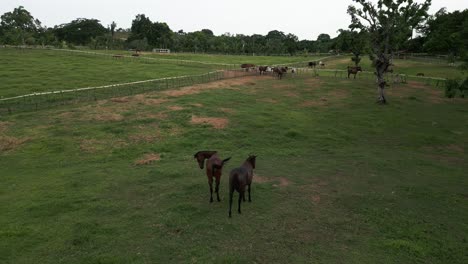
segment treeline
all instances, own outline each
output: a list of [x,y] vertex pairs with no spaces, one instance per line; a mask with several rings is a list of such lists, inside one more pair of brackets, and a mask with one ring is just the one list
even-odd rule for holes
[[[358,33],[348,30],[338,30],[339,34],[336,38],[332,38],[327,34],[320,34],[316,40],[303,40],[299,41],[297,36],[276,30],[271,31],[265,36],[257,34],[252,35],[234,34],[227,33],[216,37],[210,29],[205,29],[193,32],[185,32],[181,30],[175,32],[165,23],[152,21],[143,14],[137,15],[133,21],[130,29],[117,28],[115,22],[105,27],[96,19],[78,18],[68,23],[56,26],[52,28],[43,26],[39,20],[34,18],[24,7],[21,6],[1,16],[0,31],[0,43],[10,45],[36,45],[74,48],[76,46],[86,46],[93,49],[131,49],[150,50],[154,48],[167,48],[177,52],[217,53],[240,54],[262,54],[266,55],[341,52],[366,53],[363,39],[367,37],[365,32]],[[468,42],[468,9],[463,11],[457,11],[450,13],[443,9],[430,17],[422,27],[413,29],[420,34],[417,38],[409,38],[399,49],[407,52],[441,54],[450,54],[454,56],[462,56],[467,52]]]

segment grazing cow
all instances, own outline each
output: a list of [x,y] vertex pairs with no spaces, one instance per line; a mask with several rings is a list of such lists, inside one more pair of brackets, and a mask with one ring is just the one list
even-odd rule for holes
[[210,203],[213,202],[213,177],[216,181],[216,189],[215,189],[217,197],[218,202],[220,202],[219,193],[219,188],[220,180],[222,172],[222,169],[225,163],[231,159],[231,157],[227,158],[228,159],[221,160],[216,151],[198,151],[193,157],[196,158],[199,165],[200,169],[204,168],[205,159],[207,159],[206,166],[206,173],[208,178],[208,182],[210,189]]
[[354,76],[354,79],[356,79],[356,76],[358,72],[362,72],[362,70],[361,66],[358,66],[354,67],[348,66],[347,70],[348,72],[348,79],[349,79],[351,74],[355,75]]
[[319,63],[319,66],[324,67],[325,67],[325,62],[324,64],[321,60]]
[[317,62],[309,62],[308,65],[309,67],[314,68],[317,66]]
[[424,77],[426,75],[423,73],[417,73],[417,76]]
[[245,189],[247,185],[248,187],[249,202],[251,202],[251,185],[253,177],[253,169],[255,169],[256,160],[256,156],[250,154],[244,163],[243,163],[241,167],[233,169],[230,173],[229,182],[229,217],[231,217],[233,195],[235,190],[239,193],[238,204],[238,213],[241,214],[241,198],[245,203]]
[[253,64],[243,64],[242,63],[241,68],[246,70],[248,72],[250,69],[255,67],[255,65]]

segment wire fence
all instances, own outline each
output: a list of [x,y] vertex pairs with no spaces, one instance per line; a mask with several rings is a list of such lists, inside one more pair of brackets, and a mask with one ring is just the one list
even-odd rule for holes
[[[445,78],[424,77],[411,75],[392,73],[386,73],[385,76],[386,82],[391,85],[392,84],[404,84],[412,81],[424,83],[424,84],[436,87],[444,87],[446,80]],[[313,69],[307,68],[297,68],[296,70],[298,75],[307,75],[317,77],[325,77],[343,79],[348,79],[348,74],[347,70],[333,69],[323,69],[317,68]],[[356,74],[356,79],[366,80],[373,81],[377,82],[377,76],[372,72],[364,71]],[[350,75],[349,77],[354,79],[354,75]]]
[[[63,90],[39,93],[35,93],[13,97],[0,99],[0,114],[40,110],[62,105],[72,104],[81,102],[101,100],[115,97],[119,97],[183,87],[207,83],[214,81],[238,77],[258,75],[257,71],[248,71],[240,69],[240,65],[203,62],[198,61],[184,60],[164,59],[145,57],[137,57],[121,55],[116,58],[111,54],[88,51],[56,49],[51,50],[63,52],[70,52],[87,56],[105,56],[108,58],[136,60],[135,59],[151,62],[161,61],[182,64],[215,65],[221,68],[204,74],[155,79],[102,86]],[[291,68],[295,68],[295,74],[307,76],[344,79],[348,78],[347,70],[315,68],[308,68],[309,61],[300,62],[281,64],[275,66],[286,66]],[[397,84],[406,83],[409,81],[416,81],[437,87],[444,86],[446,79],[440,78],[436,78],[415,76],[389,73],[385,77],[389,84]],[[356,75],[356,79],[362,79],[372,81],[376,81],[376,77],[373,72],[361,72]],[[338,56],[329,56],[311,61],[320,62],[326,62]],[[288,73],[285,77],[294,76],[294,74]],[[273,76],[274,74],[270,72],[269,75]],[[350,78],[355,78],[352,74]]]
[[0,99],[0,114],[8,114],[20,112],[31,111],[50,108],[61,105],[73,104],[83,102],[93,101],[117,97],[127,96],[156,91],[159,91],[207,83],[220,80],[246,76],[258,75],[256,71],[233,70],[229,71],[219,70],[198,75],[181,76],[168,78],[164,78],[141,81],[94,87],[90,87],[68,90],[64,90],[30,94],[8,98]]

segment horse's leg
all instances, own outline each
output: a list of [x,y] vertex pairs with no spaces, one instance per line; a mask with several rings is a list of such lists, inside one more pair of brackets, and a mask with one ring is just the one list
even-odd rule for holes
[[251,185],[248,185],[248,192],[249,202],[253,201],[251,199]]
[[217,201],[219,202],[221,201],[219,195],[219,189],[220,181],[220,177],[216,177],[216,189],[215,189],[217,196]]
[[238,213],[241,214],[241,200],[243,199],[241,199],[244,195],[244,191],[240,191],[242,192],[239,192],[238,205]]
[[356,77],[357,73],[355,74],[354,75],[354,79],[356,79]]
[[233,190],[230,190],[229,197],[229,217],[231,217],[232,202],[233,198]]
[[211,177],[209,177],[209,180],[208,180],[210,188],[210,203],[214,202],[213,201],[213,181]]

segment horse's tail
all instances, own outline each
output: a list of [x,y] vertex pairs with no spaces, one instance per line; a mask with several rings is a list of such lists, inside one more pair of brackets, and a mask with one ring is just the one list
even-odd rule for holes
[[222,160],[221,165],[213,164],[212,167],[212,176],[215,177],[215,171],[217,170],[221,170],[226,162],[230,160],[231,158],[230,156],[229,158]]
[[231,158],[231,157],[227,158],[222,161],[221,167],[223,167],[225,163],[229,161]]

